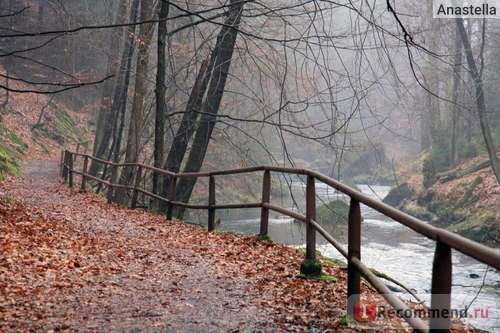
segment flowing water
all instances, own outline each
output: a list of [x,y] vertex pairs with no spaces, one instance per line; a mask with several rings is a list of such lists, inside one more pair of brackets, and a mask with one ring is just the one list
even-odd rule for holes
[[[369,267],[385,273],[412,289],[418,296],[429,304],[430,298],[432,263],[436,243],[420,235],[408,228],[363,205],[362,206],[362,243],[361,256],[364,263]],[[486,266],[463,254],[452,251],[453,271],[452,308],[459,310],[469,307],[466,320],[477,327],[494,332],[500,332],[500,272]],[[291,218],[270,212],[269,233],[273,241],[294,246],[305,246],[305,228],[303,223],[295,222]],[[216,212],[222,222],[220,230],[250,234],[258,234],[260,224],[260,209]],[[303,212],[305,207],[303,182],[295,181],[290,186],[294,200],[289,196],[285,198],[271,198],[271,202]],[[316,184],[316,193],[319,200],[328,201],[334,199],[342,199],[347,201],[347,197],[340,195],[327,185]],[[331,245],[318,234],[317,247],[326,257],[346,260]],[[390,188],[386,186],[376,186],[358,185],[359,189],[369,195],[381,199],[387,194]],[[345,227],[328,231],[347,248],[347,239]],[[410,295],[400,288],[398,295],[411,300]]]

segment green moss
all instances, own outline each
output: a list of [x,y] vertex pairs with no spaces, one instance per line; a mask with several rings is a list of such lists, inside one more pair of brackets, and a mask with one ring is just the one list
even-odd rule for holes
[[334,283],[338,282],[338,278],[334,276],[323,273],[322,272],[322,276],[321,274],[320,280],[328,282],[332,282]]
[[257,241],[261,241],[266,242],[273,243],[273,241],[271,237],[272,236],[266,235],[257,235],[256,238]]
[[20,160],[27,150],[28,146],[18,135],[6,127],[2,124],[0,124],[0,180],[3,180],[8,173],[15,176],[20,176]]
[[0,138],[3,138],[4,140],[9,142],[9,146],[20,154],[25,154],[25,153],[28,148],[28,144],[27,144],[15,133],[6,127],[2,124],[0,124]]
[[318,260],[308,259],[304,259],[301,264],[300,269],[300,273],[306,278],[320,278],[322,274],[322,266],[320,261]]
[[331,264],[337,266],[342,269],[347,268],[347,264],[346,262],[339,259],[334,259],[323,257],[324,258],[328,260]]
[[54,114],[55,112],[55,127],[56,131],[62,135],[64,139],[71,137],[75,134],[77,134],[76,124],[68,113],[60,108],[56,108]]
[[478,242],[497,241],[500,237],[500,213],[490,208],[477,211],[464,219],[464,220],[458,223],[452,224],[447,227],[448,230],[459,234],[470,239]]
[[84,141],[84,138],[76,126],[76,123],[68,112],[52,104],[53,117],[48,118],[43,122],[32,128],[40,135],[55,141],[61,145],[64,145],[71,141]]
[[[316,259],[317,257],[319,261],[320,259],[321,264],[325,266],[330,266],[334,265],[342,268],[343,267],[347,267],[347,263],[341,260],[337,259],[333,259],[325,256],[318,250],[316,250]],[[306,249],[307,248],[303,247],[297,249],[301,254],[306,255]]]
[[346,314],[342,316],[340,323],[342,325],[347,325],[351,323],[357,323],[353,316]]
[[297,275],[297,278],[306,279],[313,279],[318,280],[335,283],[338,282],[338,278],[334,276],[329,275],[324,273],[321,273],[321,276],[317,277],[312,277],[301,273]]
[[477,176],[473,181],[467,188],[466,192],[464,193],[462,197],[456,205],[457,209],[458,208],[465,206],[475,199],[473,197],[473,192],[476,187],[480,184],[481,184],[483,180],[481,176]]
[[427,205],[428,210],[433,213],[437,216],[441,223],[445,224],[449,224],[457,222],[462,221],[467,217],[467,210],[461,209],[454,207],[452,204],[445,202],[434,201]]
[[425,221],[430,221],[434,219],[435,215],[430,212],[424,207],[418,205],[412,202],[409,202],[409,203],[405,205],[403,210],[408,214]]
[[10,174],[16,176],[20,176],[20,166],[18,160],[18,153],[8,146],[2,141],[0,141],[0,181],[4,179],[7,174]]

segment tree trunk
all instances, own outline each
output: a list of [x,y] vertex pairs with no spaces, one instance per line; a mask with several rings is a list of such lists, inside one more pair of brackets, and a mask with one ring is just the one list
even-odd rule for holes
[[[125,151],[125,163],[137,163],[138,159],[144,106],[144,99],[147,88],[147,78],[149,58],[148,50],[150,45],[153,29],[152,24],[144,24],[140,26],[138,38],[139,41],[137,59],[135,81],[135,89],[132,106],[128,132]],[[153,13],[153,0],[141,0],[141,8],[140,21],[150,20]],[[133,167],[124,167],[119,182],[121,184],[127,184],[133,177]],[[124,188],[118,188],[115,195],[115,201],[122,204],[126,204],[127,200],[126,194],[127,190]]]
[[[230,66],[236,40],[244,2],[237,0],[231,0],[228,16],[217,38],[217,46],[212,53],[212,57],[211,62],[214,62],[213,72],[210,75],[210,83],[208,89],[207,96],[203,106],[202,113],[189,155],[183,172],[196,172],[200,170],[202,165],[213,130],[216,123],[221,101],[223,94]],[[197,179],[184,177],[179,180],[176,192],[176,201],[188,202]],[[174,211],[174,216],[181,219],[185,211],[184,207],[177,207]]]
[[[154,166],[157,168],[161,168],[163,162],[164,150],[165,116],[167,109],[165,97],[166,87],[165,81],[166,71],[166,50],[167,28],[166,22],[169,12],[169,5],[167,1],[161,0],[159,6],[159,19],[157,36],[157,68],[155,93],[156,101],[155,124],[155,131],[154,150],[153,154],[154,160]],[[153,183],[152,190],[155,194],[159,193],[160,183],[159,185],[160,176],[155,171],[153,174]]]
[[[439,100],[434,94],[439,95],[439,75],[435,75],[438,68],[438,60],[436,56],[432,54],[428,54],[428,62],[424,79],[426,86],[429,91],[425,93],[426,99],[426,105],[422,116],[421,151],[425,150],[433,146],[437,138],[437,132],[440,126],[440,111]],[[436,20],[432,18],[432,2],[427,2],[427,8],[428,18],[427,31],[428,47],[431,52],[437,53],[438,47],[438,34]]]
[[[460,34],[466,55],[468,66],[468,70],[471,75],[474,82],[476,94],[476,105],[478,118],[488,154],[491,162],[492,168],[498,183],[500,184],[500,162],[496,154],[496,149],[491,134],[488,122],[486,118],[486,103],[484,94],[483,83],[481,75],[482,74],[478,69],[472,53],[471,47],[464,25],[462,18],[456,18],[457,27]],[[483,29],[485,29],[486,21],[484,21]],[[482,43],[486,42],[483,39]]]
[[[134,48],[134,43],[135,25],[131,25],[127,29],[125,36],[126,37],[123,52],[121,57],[120,70],[117,78],[117,82],[113,96],[110,113],[112,117],[111,125],[112,129],[108,132],[104,132],[104,135],[97,152],[97,157],[117,162],[119,157],[119,153],[126,108],[126,100],[130,78],[130,72]],[[136,22],[138,9],[139,0],[133,0],[130,13],[130,22]],[[107,169],[105,167],[101,178],[105,178]],[[110,148],[109,145],[112,137],[112,140]]]
[[[117,85],[115,92],[111,109],[113,110],[112,112],[115,116],[114,127],[112,133],[113,139],[110,150],[109,148],[108,160],[112,159],[115,163],[119,161],[120,150],[125,119],[126,106],[128,89],[130,81],[131,65],[135,47],[135,25],[130,25],[127,30],[127,38],[122,58],[119,77],[123,79],[118,81],[122,85]],[[130,22],[137,22],[139,0],[133,0],[130,15]]]
[[[111,113],[112,97],[112,93],[118,81],[116,77],[106,80],[103,84],[103,89],[101,98],[100,107],[96,123],[93,151],[93,155],[97,157],[103,157],[103,155],[98,152],[102,144],[108,145],[113,126],[113,119],[116,117]],[[118,71],[119,58],[120,58],[118,51],[120,47],[120,38],[112,34],[109,42],[110,44],[110,52],[107,63],[107,70],[106,77],[109,77]],[[124,21],[126,10],[126,1],[120,1],[115,20],[115,24],[123,23]],[[98,163],[92,162],[89,173],[95,176],[100,168]],[[121,27],[122,33],[120,34],[124,37],[125,30]],[[102,142],[105,137],[107,137],[107,143]]]
[[460,116],[457,102],[458,102],[459,91],[460,83],[460,73],[462,65],[462,44],[459,32],[456,30],[455,41],[453,62],[452,99],[452,131],[451,136],[450,159],[450,165],[452,169],[456,166],[458,153],[458,143],[457,145],[458,137],[458,128],[460,121]]
[[[179,172],[181,164],[184,158],[189,143],[196,128],[195,124],[200,110],[202,106],[203,98],[205,94],[209,78],[207,67],[208,67],[208,61],[206,58],[202,63],[197,77],[189,98],[179,127],[175,135],[162,169],[176,173]],[[162,189],[162,197],[168,197],[170,186],[172,181],[172,177],[166,176],[163,178]],[[165,209],[165,205],[161,205],[163,212]],[[214,66],[212,62],[210,67]]]

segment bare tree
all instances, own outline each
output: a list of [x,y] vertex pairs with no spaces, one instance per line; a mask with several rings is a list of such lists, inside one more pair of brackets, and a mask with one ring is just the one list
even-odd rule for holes
[[[141,25],[139,31],[137,38],[138,50],[135,77],[135,82],[132,106],[130,114],[128,133],[125,150],[125,163],[138,163],[140,142],[143,118],[144,100],[147,88],[147,79],[149,59],[149,47],[151,43],[153,29],[153,25]],[[152,0],[141,0],[140,20],[144,21],[151,20],[154,8]],[[125,184],[132,180],[133,171],[131,167],[125,167],[121,175],[120,183]],[[125,188],[119,188],[115,194],[117,202],[124,203],[127,201]]]
[[[496,148],[493,141],[488,121],[486,115],[486,104],[482,76],[482,67],[478,67],[474,58],[469,40],[464,24],[463,18],[456,18],[457,27],[463,44],[468,66],[468,70],[474,82],[475,90],[476,110],[481,130],[492,167],[494,173],[498,183],[500,184],[500,162],[496,154]],[[482,29],[482,36],[479,59],[483,59],[486,27],[486,20],[483,20]]]
[[[199,171],[203,163],[210,139],[217,120],[217,116],[224,91],[238,32],[238,28],[242,14],[244,2],[237,0],[231,0],[229,6],[226,20],[219,33],[215,48],[212,52],[212,56],[210,61],[211,65],[207,74],[210,76],[210,82],[208,86],[207,95],[203,105],[203,113],[200,117],[190,152],[185,165],[184,172],[195,172]],[[176,189],[176,199],[184,202],[188,202],[197,179],[196,178],[186,177],[180,179]],[[174,211],[174,215],[181,219],[186,208],[181,207]]]
[[[166,90],[165,78],[166,74],[166,60],[167,26],[166,20],[169,13],[169,5],[167,1],[161,0],[159,4],[159,11],[158,18],[159,18],[157,38],[157,67],[155,93],[156,101],[155,123],[154,134],[154,149],[153,153],[154,157],[154,166],[157,168],[161,168],[164,157],[165,123],[165,116],[167,112],[166,98],[165,94]],[[160,183],[159,177],[155,172],[153,175],[153,184],[152,189],[153,193],[159,193]]]

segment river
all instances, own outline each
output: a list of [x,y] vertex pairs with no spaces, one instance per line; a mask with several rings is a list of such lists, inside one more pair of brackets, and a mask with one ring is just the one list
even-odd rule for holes
[[[418,296],[429,304],[430,298],[432,267],[435,243],[404,226],[367,207],[362,204],[362,243],[361,256],[365,265],[387,274],[412,289]],[[477,327],[494,332],[500,332],[500,272],[490,268],[463,254],[452,251],[453,271],[452,308],[460,310],[469,307],[467,321]],[[303,223],[294,222],[291,218],[270,212],[269,233],[273,241],[300,247],[305,245],[305,228]],[[217,215],[222,221],[220,230],[248,234],[255,234],[259,233],[260,209],[248,210],[218,211]],[[304,184],[299,181],[293,181],[289,187],[292,191],[294,200],[289,195],[284,198],[271,198],[271,202],[300,211],[305,209],[304,199]],[[347,201],[347,197],[340,195],[327,185],[316,183],[316,193],[319,200],[343,199]],[[331,245],[318,234],[317,247],[326,257],[345,260]],[[377,186],[357,185],[361,191],[371,196],[381,199],[386,196],[391,187]],[[347,237],[344,229],[332,235],[347,248]],[[400,291],[400,297],[411,299],[410,294]]]

